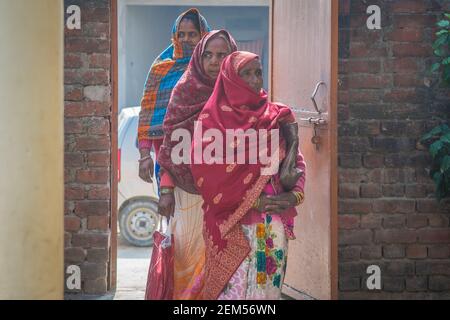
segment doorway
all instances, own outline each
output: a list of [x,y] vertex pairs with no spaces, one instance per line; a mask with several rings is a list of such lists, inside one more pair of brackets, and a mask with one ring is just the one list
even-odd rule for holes
[[[171,26],[178,14],[191,7],[197,7],[207,19],[213,29],[223,28],[229,30],[237,40],[240,47],[260,50],[264,61],[265,82],[273,101],[284,102],[294,108],[300,124],[301,148],[307,163],[306,202],[300,208],[296,223],[297,240],[290,244],[288,268],[283,292],[296,299],[337,299],[337,291],[337,104],[337,0],[253,0],[239,1],[191,0],[180,6],[180,1],[138,0],[112,0],[113,30],[113,105],[114,109],[112,155],[118,155],[118,127],[119,115],[122,110],[138,106],[147,72],[153,60],[169,43]],[[112,229],[109,285],[111,289],[116,288],[116,292],[135,290],[139,294],[128,298],[142,299],[152,248],[143,248],[138,254],[126,257],[127,248],[121,247],[122,240],[118,235],[117,224],[120,213],[118,205],[118,182],[124,154],[119,157],[112,156],[114,170],[111,225]],[[138,284],[129,284],[116,280],[123,279],[122,270],[135,273],[134,278]],[[122,265],[122,259],[138,259],[141,267],[135,270],[136,261],[125,261]],[[315,104],[310,98],[316,86]],[[297,66],[298,74],[292,74],[293,66]],[[319,119],[325,120],[323,124],[314,124]],[[320,143],[312,144],[313,136]],[[311,180],[311,175],[319,177]],[[128,262],[132,267],[125,267]]]

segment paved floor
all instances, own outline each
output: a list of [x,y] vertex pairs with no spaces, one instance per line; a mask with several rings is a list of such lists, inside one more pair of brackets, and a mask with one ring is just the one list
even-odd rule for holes
[[[114,295],[114,300],[144,300],[146,282],[152,249],[151,247],[143,248],[135,247],[127,244],[119,235],[117,269],[117,289]],[[298,297],[296,299],[305,300],[311,300],[312,298],[305,294]],[[286,295],[283,295],[282,300],[289,300],[294,299]]]
[[144,300],[146,282],[152,247],[140,248],[129,245],[119,237],[117,268],[117,289],[113,300]]

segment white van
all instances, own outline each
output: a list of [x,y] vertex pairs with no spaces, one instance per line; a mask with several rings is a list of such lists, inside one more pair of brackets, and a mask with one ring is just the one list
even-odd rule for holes
[[149,184],[140,179],[138,173],[139,169],[138,160],[140,156],[137,146],[137,132],[140,107],[123,108],[119,115],[118,140],[118,206],[119,210],[118,216],[120,235],[129,243],[133,245],[143,247],[153,245],[153,233],[158,228],[159,216],[157,213],[158,199],[158,192],[156,182]]

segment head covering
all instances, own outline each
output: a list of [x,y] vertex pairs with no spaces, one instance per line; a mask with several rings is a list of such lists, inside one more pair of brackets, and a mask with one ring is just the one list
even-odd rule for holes
[[[259,162],[255,164],[226,164],[224,151],[224,164],[192,164],[191,168],[194,181],[204,200],[204,234],[206,245],[206,264],[205,268],[206,276],[204,292],[204,299],[217,299],[221,292],[241,263],[249,253],[250,248],[240,226],[240,221],[248,212],[270,179],[272,175],[262,175],[261,170],[264,165]],[[263,90],[258,94],[239,77],[239,71],[249,62],[260,57],[252,53],[237,51],[228,56],[223,62],[213,93],[200,114],[202,132],[212,128],[219,130],[225,138],[227,129],[242,129],[246,131],[250,129],[266,129],[269,142],[274,129],[280,129],[280,123],[295,122],[295,118],[289,107],[276,103],[268,102],[267,93]],[[204,150],[210,142],[203,139],[194,139],[192,146],[191,153],[200,146]],[[284,154],[285,142],[280,133],[280,142],[277,146],[280,150],[279,162],[283,160]],[[245,146],[247,154],[251,146]],[[277,169],[280,164],[275,163]],[[272,154],[277,151],[271,150]]]
[[209,41],[218,37],[223,38],[228,44],[230,49],[230,53],[237,50],[235,41],[231,35],[225,30],[213,30],[202,38],[196,47],[189,65],[185,73],[174,88],[163,125],[164,135],[164,141],[159,154],[158,161],[162,167],[170,173],[175,185],[190,193],[198,193],[194,184],[189,165],[184,163],[175,165],[171,159],[171,154],[173,147],[179,142],[171,140],[172,133],[177,129],[185,129],[189,131],[192,137],[194,129],[194,123],[197,119],[205,104],[213,92],[214,86],[216,80],[207,75],[203,67],[202,57]]
[[199,18],[200,32],[202,37],[210,30],[206,20],[199,12],[196,8],[183,12],[176,20],[173,26],[172,33],[172,44],[158,56],[152,65],[148,74],[141,104],[141,113],[139,122],[138,137],[140,146],[142,141],[162,138],[163,134],[162,125],[172,90],[180,79],[187,67],[191,57],[194,48],[190,45],[186,43],[182,44],[178,38],[178,31],[180,23],[187,14],[194,14]]

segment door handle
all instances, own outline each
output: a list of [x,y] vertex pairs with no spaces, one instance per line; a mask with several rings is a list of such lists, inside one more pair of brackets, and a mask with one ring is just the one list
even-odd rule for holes
[[315,100],[315,97],[318,91],[318,90],[321,85],[325,85],[325,82],[323,81],[319,81],[316,85],[316,86],[311,97],[311,99],[313,103],[315,109],[317,113],[322,114],[322,113],[321,109],[320,111]]

